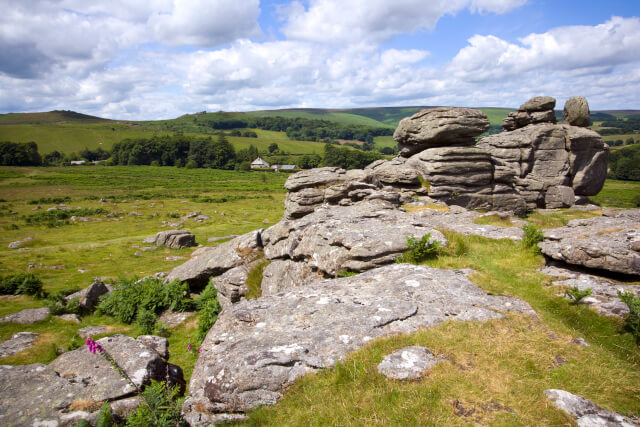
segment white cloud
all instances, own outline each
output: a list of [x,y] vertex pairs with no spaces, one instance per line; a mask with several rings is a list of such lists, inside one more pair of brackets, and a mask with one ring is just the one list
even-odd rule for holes
[[541,34],[531,34],[519,40],[519,44],[511,43],[493,36],[484,36],[476,35],[469,39],[470,45],[462,49],[452,60],[449,70],[461,78],[465,78],[475,81],[498,79],[541,70],[552,72],[584,69],[589,74],[608,71],[617,65],[640,61],[640,19],[614,17],[604,23],[596,26],[570,26],[556,28]]
[[433,29],[440,18],[446,14],[454,14],[466,8],[473,12],[486,13],[505,13],[524,4],[527,0],[435,0],[431,1],[417,0],[311,0],[310,5],[307,9],[300,3],[294,2],[283,11],[286,21],[282,31],[288,38],[323,43],[341,43],[356,40],[368,40],[379,41],[387,39],[397,34],[411,32],[421,29]]
[[172,9],[169,13],[163,12],[153,14],[149,21],[150,26],[159,41],[168,45],[216,46],[226,44],[240,38],[247,38],[260,36],[261,32],[257,22],[260,13],[259,0],[174,0]]

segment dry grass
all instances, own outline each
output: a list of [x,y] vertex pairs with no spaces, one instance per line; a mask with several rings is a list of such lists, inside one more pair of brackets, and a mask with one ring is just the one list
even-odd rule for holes
[[443,212],[446,212],[450,210],[448,206],[432,203],[424,205],[404,205],[402,206],[406,211],[410,213],[414,212],[418,212],[430,210],[435,210]]
[[501,227],[516,227],[509,218],[503,218],[495,214],[489,215],[484,215],[474,220],[473,222],[480,225],[489,225]]

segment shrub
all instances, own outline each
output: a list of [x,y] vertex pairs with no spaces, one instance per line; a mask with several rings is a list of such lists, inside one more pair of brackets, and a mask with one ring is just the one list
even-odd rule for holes
[[338,278],[350,277],[358,274],[358,273],[353,271],[347,270],[340,270],[336,275],[337,279]]
[[170,426],[174,427],[179,426],[187,426],[186,422],[181,417],[181,409],[184,399],[180,397],[179,387],[169,387],[163,383],[152,380],[151,385],[146,387],[142,394],[147,404],[140,405],[133,414],[128,417],[126,421],[126,426],[137,427],[146,427],[152,425],[158,427]]
[[522,228],[524,235],[522,241],[523,245],[528,248],[533,248],[534,252],[539,253],[541,252],[537,245],[540,241],[541,243],[544,239],[544,235],[542,231],[535,226],[531,224],[525,224]]
[[221,310],[221,308],[217,298],[217,291],[212,283],[209,283],[196,302],[198,309],[198,313],[199,317],[198,322],[198,327],[197,338],[199,342],[202,342],[211,328],[217,320],[217,316]]
[[145,308],[141,308],[137,313],[136,318],[136,323],[140,330],[143,335],[151,335],[154,331],[157,318],[154,312],[149,310]]
[[428,233],[418,240],[412,235],[407,238],[407,242],[408,250],[403,253],[396,261],[399,263],[408,263],[417,264],[429,258],[436,257],[441,249],[441,243],[436,240],[429,242],[432,234]]
[[65,297],[71,293],[63,291],[54,294],[47,297],[45,304],[49,308],[52,315],[73,314],[80,314],[80,307],[78,298],[73,298],[69,301],[65,301]]
[[0,279],[0,294],[10,295],[13,294],[24,294],[37,297],[38,298],[43,298],[47,295],[42,288],[42,283],[40,279],[32,273],[19,273],[12,275]]
[[181,312],[193,310],[195,306],[194,301],[190,298],[189,287],[186,282],[180,282],[179,280],[175,280],[164,286],[164,297],[163,306],[174,312]]
[[111,427],[114,423],[113,416],[111,410],[110,404],[106,401],[102,406],[96,418],[95,423],[96,427]]
[[588,288],[582,291],[577,287],[573,287],[566,290],[565,295],[571,300],[571,304],[575,305],[580,304],[582,300],[586,297],[590,296],[592,293],[592,288]]
[[115,317],[124,323],[131,324],[136,317],[138,310],[145,309],[154,312],[162,308],[165,296],[163,284],[160,280],[153,278],[148,278],[138,282],[131,280],[120,278],[112,292],[103,295],[97,308],[101,312]]
[[637,343],[640,344],[640,297],[635,296],[634,292],[628,291],[618,291],[618,296],[622,302],[626,304],[630,311],[625,320],[625,328],[630,331],[636,340]]

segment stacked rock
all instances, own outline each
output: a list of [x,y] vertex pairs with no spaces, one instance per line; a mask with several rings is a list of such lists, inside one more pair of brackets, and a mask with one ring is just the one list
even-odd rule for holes
[[516,129],[524,127],[530,124],[545,123],[556,123],[556,119],[554,109],[556,102],[554,98],[546,96],[539,96],[529,100],[520,106],[517,112],[509,113],[502,123],[503,128],[508,131],[512,131]]

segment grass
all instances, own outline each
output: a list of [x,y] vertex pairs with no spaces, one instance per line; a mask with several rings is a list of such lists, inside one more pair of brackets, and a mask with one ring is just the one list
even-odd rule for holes
[[585,219],[601,215],[602,211],[598,210],[594,211],[581,211],[573,210],[569,209],[561,209],[557,212],[547,213],[536,212],[529,214],[528,219],[531,224],[541,228],[555,228],[565,226],[571,219]]
[[[447,240],[459,243],[447,247],[439,257],[425,263],[437,268],[473,268],[477,272],[470,279],[491,294],[516,296],[530,303],[539,316],[509,314],[506,318],[487,322],[447,322],[421,332],[377,340],[338,363],[336,367],[298,379],[276,405],[257,409],[251,413],[247,425],[369,425],[373,424],[392,425],[562,425],[571,423],[566,415],[549,404],[542,391],[549,388],[560,388],[586,397],[607,408],[626,414],[638,414],[640,410],[640,351],[629,334],[620,334],[620,322],[599,316],[587,307],[571,305],[547,286],[548,278],[536,271],[543,263],[542,257],[514,242],[445,233]],[[420,381],[404,382],[387,379],[378,374],[376,368],[386,354],[409,345],[422,345],[448,360],[434,367]],[[592,346],[583,348],[571,342],[578,337],[584,337]],[[466,251],[458,251],[461,241],[467,247]]]
[[516,227],[509,218],[502,218],[494,213],[490,215],[485,215],[474,220],[473,222],[480,225],[489,225],[503,227]]
[[603,206],[609,206],[627,208],[634,208],[638,207],[634,201],[640,194],[640,182],[636,181],[624,181],[607,179],[603,189],[598,195],[590,197],[593,202]]

